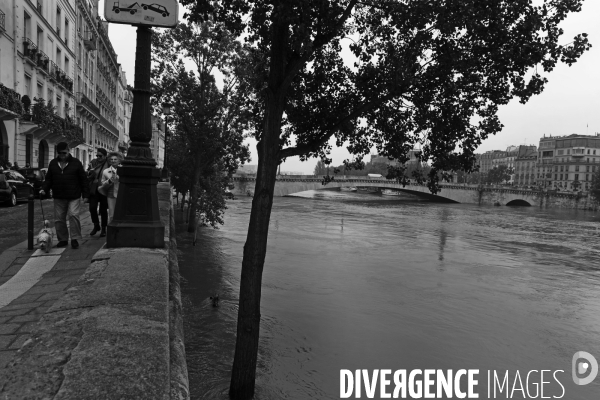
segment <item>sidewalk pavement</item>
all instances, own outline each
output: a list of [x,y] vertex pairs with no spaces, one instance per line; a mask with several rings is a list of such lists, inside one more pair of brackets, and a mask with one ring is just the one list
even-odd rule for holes
[[83,238],[78,249],[66,248],[54,249],[48,254],[37,251],[37,246],[32,250],[27,250],[27,240],[3,252],[0,256],[0,369],[4,368],[16,352],[29,337],[33,328],[42,316],[89,267],[92,257],[106,242],[105,237],[99,237],[99,233],[92,237],[88,235],[93,227],[88,209],[80,215]]

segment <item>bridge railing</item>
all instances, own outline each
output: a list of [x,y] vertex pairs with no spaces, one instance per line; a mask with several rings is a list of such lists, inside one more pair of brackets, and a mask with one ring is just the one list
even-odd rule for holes
[[[575,197],[578,193],[561,192],[557,192],[553,190],[525,189],[518,189],[507,187],[497,187],[486,185],[469,185],[459,184],[443,183],[438,186],[447,189],[481,191],[507,193],[527,195],[536,194],[551,195],[563,197]],[[335,176],[335,179],[329,183],[352,183],[353,185],[360,186],[360,183],[374,184],[379,183],[387,185],[402,186],[403,188],[412,187],[427,187],[423,185],[413,182],[411,182],[404,186],[396,181],[387,179],[375,178],[353,177]],[[277,177],[277,181],[286,182],[323,182],[323,176],[307,175],[281,175]],[[256,176],[234,176],[232,181],[256,181]],[[588,194],[583,193],[584,196]]]

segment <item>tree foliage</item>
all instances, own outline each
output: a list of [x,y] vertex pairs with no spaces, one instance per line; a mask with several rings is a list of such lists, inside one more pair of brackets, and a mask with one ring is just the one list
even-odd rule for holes
[[597,202],[600,202],[600,168],[597,168],[597,171],[592,175],[592,179],[590,188],[590,192]]
[[486,183],[491,184],[500,184],[510,180],[511,176],[515,171],[504,164],[498,165],[500,166],[495,166],[489,170],[486,176]]
[[[237,167],[249,159],[249,150],[243,143],[243,133],[249,122],[250,114],[245,107],[244,79],[239,78],[244,74],[243,50],[241,44],[219,24],[209,21],[202,23],[179,24],[176,28],[154,36],[153,69],[153,81],[155,89],[154,106],[156,111],[160,112],[160,105],[164,100],[173,103],[174,115],[170,117],[172,137],[167,146],[169,165],[172,173],[174,186],[181,192],[191,192],[191,210],[188,231],[193,231],[196,226],[196,210],[203,215],[203,220],[214,227],[223,223],[222,216],[226,208],[224,191]],[[218,70],[224,75],[223,88],[217,87],[214,74]],[[194,70],[188,70],[185,62],[194,64]]]
[[[332,137],[338,146],[345,145],[358,163],[375,146],[378,153],[404,163],[409,160],[409,149],[421,148],[421,160],[431,166],[426,179],[432,193],[445,171],[459,170],[472,171],[476,159],[474,151],[485,138],[500,131],[502,126],[497,116],[498,108],[516,97],[524,103],[533,95],[541,93],[547,81],[546,75],[561,61],[571,65],[589,46],[586,34],[577,35],[568,45],[560,45],[562,31],[558,25],[569,13],[580,11],[582,0],[540,0],[539,6],[527,1],[503,0],[449,0],[445,1],[355,0],[181,0],[189,9],[188,16],[196,21],[214,18],[224,23],[230,31],[243,36],[250,52],[249,67],[253,72],[249,79],[248,103],[254,113],[253,124],[259,158],[256,186],[242,268],[236,349],[230,391],[233,398],[249,398],[253,396],[258,344],[261,283],[277,167],[281,161],[293,156],[327,159]],[[389,171],[397,180],[407,176],[402,167]],[[347,44],[348,56],[343,55]]]

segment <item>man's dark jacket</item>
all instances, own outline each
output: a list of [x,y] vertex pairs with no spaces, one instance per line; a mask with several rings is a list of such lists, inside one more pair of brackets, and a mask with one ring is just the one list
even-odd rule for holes
[[47,194],[50,188],[53,192],[53,198],[74,200],[82,197],[89,198],[89,191],[87,177],[81,162],[69,154],[67,158],[67,164],[64,170],[60,167],[58,158],[51,160],[48,169],[43,186],[43,189]]

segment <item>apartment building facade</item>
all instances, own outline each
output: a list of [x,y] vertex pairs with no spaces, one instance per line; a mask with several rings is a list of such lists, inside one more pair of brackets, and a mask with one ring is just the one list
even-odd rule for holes
[[554,188],[566,190],[588,190],[591,184],[592,176],[600,166],[600,134],[588,135],[571,134],[564,136],[545,136],[540,139],[538,154],[537,173],[538,179],[544,180],[545,184]]
[[120,134],[117,124],[117,83],[123,73],[117,62],[117,57],[108,37],[108,23],[98,17],[98,0],[0,0],[0,100],[0,161],[13,163],[17,162],[19,166],[46,167],[51,159],[55,157],[55,145],[63,140],[70,144],[73,154],[86,165],[91,161],[97,147],[103,147],[110,151],[117,150]]
[[537,163],[537,146],[530,146],[522,145],[518,146],[514,163],[514,171],[513,184],[521,186],[529,186],[534,185],[538,182]]
[[55,147],[58,142],[66,140],[73,148],[84,142],[81,128],[76,124],[74,111],[75,101],[73,82],[75,58],[74,45],[76,13],[75,8],[75,0],[0,0],[0,20],[2,27],[0,31],[0,81],[2,85],[2,104],[12,106],[4,109],[0,124],[2,155],[3,160],[19,166],[46,167],[55,154]]

